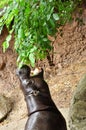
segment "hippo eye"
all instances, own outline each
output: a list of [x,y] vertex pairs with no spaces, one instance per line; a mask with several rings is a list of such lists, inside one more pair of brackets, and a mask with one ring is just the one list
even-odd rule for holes
[[34,82],[34,80],[29,80],[28,85],[32,85]]
[[32,80],[24,79],[22,82],[23,85],[27,88],[33,85],[34,81]]

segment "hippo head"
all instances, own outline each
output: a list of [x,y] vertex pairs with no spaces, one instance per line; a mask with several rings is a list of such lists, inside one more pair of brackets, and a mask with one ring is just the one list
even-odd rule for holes
[[37,92],[35,91],[39,92],[37,91],[43,91],[43,92],[47,90],[48,90],[48,86],[46,82],[44,81],[43,70],[41,67],[40,70],[38,74],[31,76],[30,77],[31,73],[31,70],[29,66],[25,65],[23,66],[19,69],[17,69],[17,74],[20,80],[22,89],[25,95],[27,95],[32,92]]
[[23,67],[17,69],[16,72],[17,75],[21,81],[30,77],[30,72],[31,70],[29,66],[25,65],[21,66]]

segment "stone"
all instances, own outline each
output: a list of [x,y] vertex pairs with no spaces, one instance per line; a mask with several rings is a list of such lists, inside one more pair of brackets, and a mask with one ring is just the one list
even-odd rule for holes
[[5,96],[1,94],[0,95],[0,122],[4,120],[7,116],[9,112],[10,112],[12,108],[12,104],[10,100],[8,100],[10,99]]
[[79,84],[78,84],[72,99],[69,111],[69,124],[70,130],[86,130],[86,73],[80,81]]

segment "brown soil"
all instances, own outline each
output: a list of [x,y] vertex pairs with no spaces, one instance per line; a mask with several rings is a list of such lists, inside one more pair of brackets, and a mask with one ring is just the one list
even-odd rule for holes
[[[83,9],[83,14],[81,15],[78,14],[80,13],[76,13],[74,16],[74,20],[70,23],[68,23],[64,26],[60,28],[58,33],[56,39],[53,44],[54,50],[52,54],[51,52],[51,58],[52,56],[53,54],[53,59],[54,66],[49,66],[49,63],[47,59],[38,62],[38,66],[40,66],[44,68],[45,72],[45,80],[48,82],[52,97],[54,101],[58,107],[59,108],[69,107],[70,101],[73,93],[78,82],[82,76],[82,75],[86,73],[86,9]],[[10,97],[13,104],[13,108],[7,119],[4,123],[6,123],[10,121],[19,120],[27,115],[26,105],[24,99],[22,92],[20,89],[20,84],[18,79],[15,73],[17,67],[16,66],[16,59],[17,55],[16,54],[14,51],[13,46],[14,39],[12,39],[9,49],[5,52],[7,53],[2,53],[2,48],[1,46],[0,48],[0,64],[4,67],[0,67],[1,68],[0,73],[0,93],[2,93],[6,95],[8,97]],[[7,30],[5,29],[4,29],[2,34],[0,37],[0,47],[2,42],[3,42],[7,34]],[[77,21],[76,18],[82,19],[82,22]]]

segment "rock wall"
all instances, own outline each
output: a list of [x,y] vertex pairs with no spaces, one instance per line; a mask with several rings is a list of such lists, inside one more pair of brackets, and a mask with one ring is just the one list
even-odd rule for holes
[[69,124],[70,130],[86,130],[86,73],[83,78],[80,80],[79,84],[78,84],[72,99],[69,113]]

